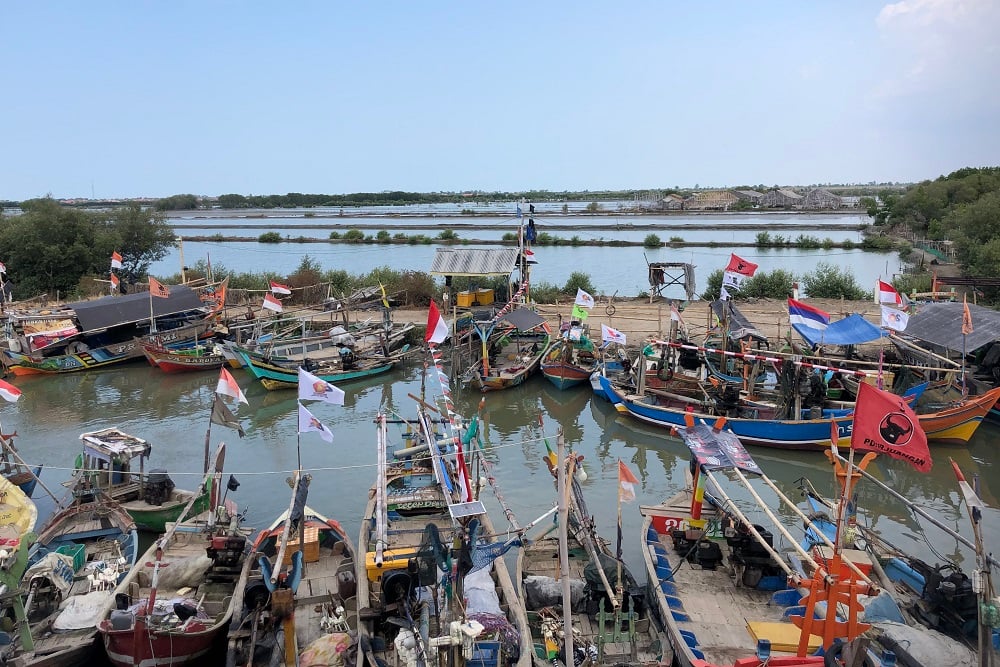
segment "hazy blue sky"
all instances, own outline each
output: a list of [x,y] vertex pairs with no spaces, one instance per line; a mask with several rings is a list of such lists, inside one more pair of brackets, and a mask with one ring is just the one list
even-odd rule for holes
[[71,2],[2,3],[0,135],[0,200],[42,196],[119,197],[194,194],[316,192],[639,188],[922,180],[960,168],[1000,164],[1000,3],[995,0],[903,0],[889,4],[857,0],[773,2],[358,2]]

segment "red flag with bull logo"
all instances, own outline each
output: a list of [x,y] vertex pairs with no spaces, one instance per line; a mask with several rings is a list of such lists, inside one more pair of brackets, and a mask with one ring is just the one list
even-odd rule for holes
[[908,461],[917,471],[930,472],[932,464],[926,436],[917,416],[902,397],[879,389],[866,383],[861,383],[858,391],[851,442],[851,446],[860,451],[871,451],[885,454],[893,458]]

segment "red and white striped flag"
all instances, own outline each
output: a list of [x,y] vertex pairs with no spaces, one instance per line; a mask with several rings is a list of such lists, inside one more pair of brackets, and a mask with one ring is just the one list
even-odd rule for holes
[[274,281],[270,281],[270,290],[272,294],[291,295],[291,289],[287,286],[280,283]]
[[280,300],[271,294],[265,294],[263,299],[262,308],[274,311],[279,313],[283,311],[283,306]]
[[111,269],[122,269],[122,262],[123,258],[117,251],[113,251],[111,258]]
[[17,402],[20,397],[22,392],[18,389],[5,381],[0,380],[0,397],[11,403]]

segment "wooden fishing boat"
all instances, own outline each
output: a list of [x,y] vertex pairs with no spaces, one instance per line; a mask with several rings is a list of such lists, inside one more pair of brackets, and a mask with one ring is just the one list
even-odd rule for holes
[[935,412],[927,414],[918,414],[918,419],[929,441],[945,442],[965,445],[972,437],[985,417],[1000,399],[1000,386],[982,394],[968,397],[948,407],[944,407]]
[[[513,664],[524,667],[531,664],[530,632],[525,612],[501,555],[515,543],[495,542],[495,532],[481,501],[469,498],[468,473],[463,456],[446,455],[445,448],[455,440],[442,438],[425,402],[420,401],[417,419],[409,423],[400,445],[390,451],[386,415],[377,418],[378,473],[362,521],[359,544],[365,555],[357,570],[360,652],[359,665],[409,665],[421,655],[459,649],[469,664],[496,667]],[[472,559],[451,557],[454,547]]]
[[[148,441],[126,433],[115,427],[80,434],[84,449],[77,459],[77,470],[72,483],[83,480],[92,488],[99,489],[121,505],[140,529],[160,534],[164,532],[168,523],[176,521],[189,502],[194,501],[194,514],[207,510],[209,501],[208,493],[203,487],[199,492],[177,489],[164,469],[145,470],[146,459],[151,455],[152,445]],[[132,469],[138,460],[138,472]]]
[[[168,347],[185,344],[205,335],[217,325],[212,311],[201,300],[197,292],[186,286],[169,286],[169,297],[155,298],[144,292],[102,298],[68,304],[63,311],[46,317],[59,317],[63,329],[53,336],[31,334],[15,320],[14,330],[20,332],[8,341],[8,348],[3,349],[2,361],[14,375],[65,373],[104,367],[143,358],[142,344],[159,342]],[[26,323],[33,321],[29,314],[22,318]]]
[[543,376],[559,389],[567,389],[586,382],[597,369],[600,363],[600,357],[593,344],[582,328],[572,327],[552,343],[543,356],[540,364]]
[[73,504],[56,512],[41,530],[28,555],[28,567],[23,576],[21,585],[28,631],[22,638],[18,660],[25,665],[68,665],[83,664],[94,659],[96,623],[114,604],[113,590],[135,563],[138,550],[138,536],[134,523],[119,505],[104,494],[82,485],[75,487]]
[[[829,418],[798,420],[771,419],[760,417],[728,417],[729,428],[745,443],[763,446],[792,449],[814,449],[830,447],[831,427]],[[687,414],[700,419],[714,420],[718,417],[695,409],[692,413],[685,407],[673,407],[658,405],[653,397],[629,393],[611,383],[607,378],[601,378],[602,387],[619,411],[651,424],[667,428],[684,427]],[[853,427],[853,415],[834,417],[840,437],[849,437]]]
[[[237,610],[229,634],[229,664],[250,666],[277,664],[282,656],[297,656],[283,664],[298,664],[298,656],[307,651],[318,652],[330,647],[334,653],[339,646],[353,643],[348,634],[357,630],[357,608],[354,546],[339,523],[316,512],[305,503],[310,476],[296,474],[292,505],[255,538],[251,553],[255,561],[246,589],[237,592],[234,603]],[[298,518],[289,522],[290,515]]]
[[[663,664],[665,646],[658,631],[648,612],[645,591],[597,533],[583,497],[581,488],[573,473],[575,458],[571,457],[567,476],[572,486],[568,515],[567,540],[567,557],[572,606],[568,613],[573,627],[574,664],[589,660],[590,664]],[[565,657],[565,647],[558,639],[564,620],[560,562],[560,539],[547,534],[527,541],[518,553],[516,576],[528,613],[534,647],[533,664],[537,667],[572,664]]]
[[[339,386],[350,381],[374,376],[387,372],[393,368],[399,360],[400,356],[390,357],[379,356],[359,357],[348,349],[346,354],[341,355],[335,362],[312,364],[306,370],[323,380]],[[255,359],[243,351],[238,351],[238,355],[244,364],[244,368],[268,390],[290,389],[298,386],[297,366],[293,368]]]
[[[826,665],[819,649],[830,650],[836,637],[849,641],[869,627],[857,620],[860,606],[856,596],[871,589],[861,581],[825,575],[851,567],[840,559],[819,563],[800,547],[793,561],[775,551],[772,533],[762,525],[752,523],[713,478],[714,469],[739,477],[750,490],[747,474],[769,482],[733,433],[689,420],[690,425],[677,429],[694,457],[695,478],[681,491],[660,504],[640,507],[643,515],[642,546],[649,590],[654,592],[659,619],[663,622],[678,667],[786,665]],[[817,617],[817,601],[835,601],[847,610],[848,618],[832,615]],[[789,536],[774,512],[761,503],[761,508],[781,534]],[[721,496],[715,503],[706,489],[710,481]],[[783,501],[794,509],[794,504],[779,494]]]
[[115,607],[97,624],[108,658],[117,667],[148,667],[189,664],[206,654],[233,617],[235,592],[245,588],[252,559],[246,556],[248,538],[252,531],[240,526],[243,516],[235,513],[235,505],[219,499],[224,446],[220,446],[215,458],[215,464],[204,480],[212,489],[212,507],[218,508],[189,519],[184,511],[178,522],[170,524],[166,533],[155,541],[114,591]]
[[8,664],[23,650],[33,650],[34,646],[19,587],[27,565],[28,553],[36,538],[34,531],[37,519],[37,508],[28,496],[15,484],[4,478],[0,478],[0,515],[3,519],[3,524],[0,528],[0,547],[3,551],[3,556],[0,560],[0,587],[13,594],[0,595],[0,611],[8,624],[1,635],[5,641],[0,647],[0,663]]
[[143,344],[143,353],[150,364],[168,373],[173,373],[219,369],[226,363],[226,357],[219,351],[210,350],[202,345],[173,349],[157,344]]
[[14,484],[28,497],[32,496],[38,482],[43,466],[39,464],[33,468],[27,465],[20,456],[13,442],[16,432],[8,434],[0,433],[0,476]]
[[[970,578],[954,563],[932,566],[898,548],[856,522],[856,504],[849,503],[850,515],[846,517],[848,555],[857,562],[864,563],[883,592],[878,602],[867,602],[864,620],[872,624],[872,631],[866,634],[872,643],[868,650],[874,665],[877,658],[873,648],[894,651],[903,664],[919,667],[946,665],[953,667],[973,667],[978,664],[973,648],[978,622],[977,595]],[[800,487],[807,502],[809,519],[802,545],[805,550],[815,553],[818,559],[827,557],[836,538],[839,503],[828,501],[819,494],[808,479],[802,479]],[[876,456],[870,452],[857,464],[852,475],[852,489],[867,465]],[[847,475],[845,468],[835,459],[837,475],[842,484]]]
[[501,390],[520,385],[539,369],[542,358],[549,346],[551,333],[548,322],[532,310],[522,307],[508,312],[486,324],[476,323],[482,342],[481,356],[462,374],[462,381],[465,386],[485,392]]

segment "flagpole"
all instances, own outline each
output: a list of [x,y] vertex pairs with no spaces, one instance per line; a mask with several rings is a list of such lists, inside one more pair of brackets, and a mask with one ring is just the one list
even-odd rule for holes
[[557,478],[559,539],[560,571],[560,577],[562,585],[562,608],[564,627],[564,664],[571,665],[575,662],[573,654],[573,631],[571,615],[572,599],[570,583],[568,548],[568,490],[569,483],[566,472],[565,455],[565,440],[561,427],[557,435]]
[[156,327],[155,319],[154,317],[153,298],[152,284],[150,284],[149,294],[150,316],[150,333],[153,334],[157,332]]
[[212,420],[212,414],[214,414],[215,408],[215,402],[220,400],[218,393],[214,394],[212,409],[211,408],[209,423],[206,432],[204,447],[204,455],[203,474],[208,473],[210,450],[210,436]]
[[617,563],[616,586],[619,599],[621,599],[623,590],[622,583],[622,519],[622,512],[621,495],[622,491],[621,474],[622,459],[618,458],[618,478],[617,503],[617,536],[616,557]]

